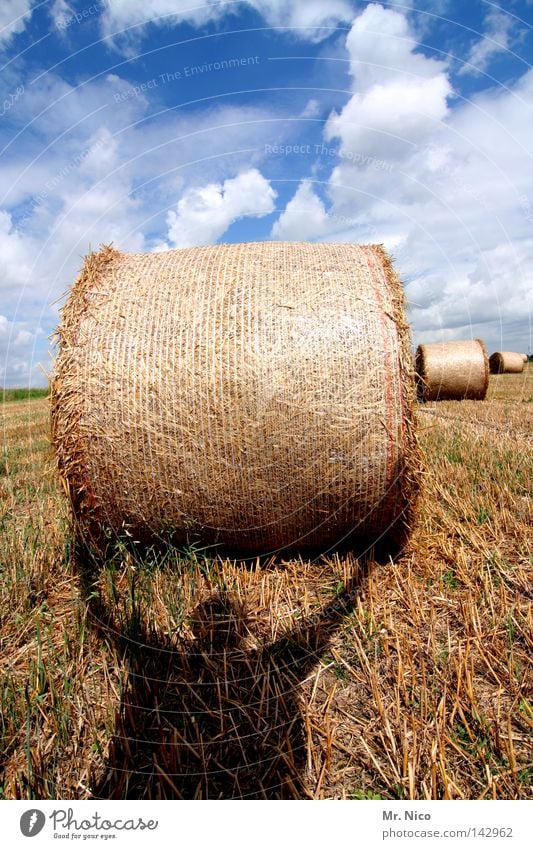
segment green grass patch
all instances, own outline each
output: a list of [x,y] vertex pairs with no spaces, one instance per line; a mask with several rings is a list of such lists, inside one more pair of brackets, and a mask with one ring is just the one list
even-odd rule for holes
[[0,391],[0,403],[3,403],[15,401],[32,400],[47,397],[49,393],[49,388],[14,388],[12,389],[4,389]]

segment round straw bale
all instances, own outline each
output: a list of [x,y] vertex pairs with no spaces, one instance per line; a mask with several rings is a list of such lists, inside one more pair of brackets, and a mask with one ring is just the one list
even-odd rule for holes
[[528,355],[524,353],[522,355],[523,361],[524,363],[528,363]]
[[353,535],[374,539],[392,529],[402,539],[410,525],[418,486],[419,455],[414,428],[415,391],[402,286],[382,246],[266,242],[222,245],[147,254],[123,254],[108,246],[88,256],[64,308],[58,333],[59,351],[52,383],[52,436],[77,523],[90,540],[98,540],[104,530],[145,539],[170,534],[179,545],[196,539],[253,554],[288,548],[323,550]]
[[484,400],[488,385],[488,359],[484,344],[480,339],[427,344],[418,345],[416,353],[417,392],[419,400],[425,401],[442,400]]
[[523,372],[524,362],[524,355],[516,352],[496,352],[491,355],[489,361],[491,374],[514,373],[519,373]]

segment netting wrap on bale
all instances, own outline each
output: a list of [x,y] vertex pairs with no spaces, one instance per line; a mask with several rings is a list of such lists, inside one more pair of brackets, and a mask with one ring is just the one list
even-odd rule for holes
[[524,364],[523,354],[516,352],[496,352],[491,355],[489,361],[491,374],[512,373],[519,373],[523,372]]
[[79,528],[95,539],[103,528],[145,539],[171,532],[177,544],[196,539],[254,553],[290,548],[327,548],[352,534],[374,538],[393,528],[403,535],[411,520],[416,495],[419,457],[413,420],[415,393],[402,286],[381,246],[291,244],[270,242],[185,249],[149,254],[123,254],[108,246],[88,256],[62,313],[58,353],[52,385],[52,437]]
[[423,401],[446,400],[481,400],[485,398],[488,386],[488,358],[484,343],[479,339],[418,345],[415,358],[417,378],[417,389],[419,400]]

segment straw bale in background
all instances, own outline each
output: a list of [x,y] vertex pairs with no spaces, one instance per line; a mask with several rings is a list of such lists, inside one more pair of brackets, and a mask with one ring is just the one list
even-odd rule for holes
[[523,355],[519,353],[505,351],[507,352],[496,352],[491,355],[489,361],[491,374],[514,373],[520,373],[523,371],[524,363]]
[[488,385],[488,361],[486,348],[480,339],[426,344],[418,346],[415,358],[419,399],[423,401],[446,400],[484,400]]

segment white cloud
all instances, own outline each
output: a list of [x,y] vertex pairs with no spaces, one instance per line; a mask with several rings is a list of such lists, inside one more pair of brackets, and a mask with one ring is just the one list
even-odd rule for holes
[[216,21],[227,15],[238,15],[243,6],[251,7],[265,19],[266,23],[274,27],[285,27],[291,29],[299,37],[318,42],[329,34],[328,29],[319,29],[334,27],[340,23],[350,21],[353,15],[353,5],[346,0],[299,0],[224,0],[214,3],[195,3],[190,0],[152,0],[148,7],[145,0],[108,0],[103,23],[107,34],[131,27],[152,23],[163,25],[177,24],[183,22],[199,27],[211,21]]
[[374,85],[415,78],[432,78],[446,71],[445,62],[430,58],[416,51],[419,46],[405,15],[384,7],[377,3],[370,3],[354,20],[346,41],[346,46],[350,59],[350,69],[353,79],[354,90],[368,92]]
[[53,3],[49,11],[49,13],[54,25],[58,30],[60,34],[64,34],[67,30],[64,23],[71,18],[74,13],[72,8],[66,0],[53,0]]
[[355,93],[340,113],[333,112],[327,123],[325,134],[328,140],[339,138],[343,148],[355,155],[400,159],[410,154],[413,141],[418,143],[435,132],[436,125],[448,114],[447,98],[452,94],[444,63],[415,52],[418,45],[411,35],[406,17],[376,4],[370,4],[355,20],[346,41]]
[[276,193],[269,183],[257,169],[251,169],[221,183],[210,183],[201,187],[192,188],[185,192],[178,202],[176,211],[171,210],[168,215],[168,238],[173,247],[184,247],[214,243],[228,228],[235,221],[246,216],[260,217],[273,212]]
[[309,240],[322,235],[327,231],[330,225],[325,207],[321,200],[315,193],[309,181],[305,180],[300,183],[297,191],[273,226],[272,231],[273,238],[280,240]]
[[375,84],[367,93],[354,95],[340,114],[333,113],[326,126],[326,139],[340,138],[344,149],[360,156],[388,157],[396,159],[403,158],[410,153],[412,143],[428,138],[435,132],[435,127],[447,114],[446,100],[451,90],[445,75],[440,74],[436,77],[391,81],[385,84]]
[[0,46],[9,42],[13,35],[17,34],[23,31],[31,15],[33,6],[35,5],[36,0],[2,0],[0,7]]
[[[533,289],[533,145],[527,116],[533,112],[533,71],[528,72],[510,88],[492,88],[475,95],[471,101],[446,102],[451,89],[445,65],[419,54],[405,17],[372,4],[355,21],[347,41],[353,75],[353,94],[340,114],[333,113],[325,129],[326,138],[339,138],[339,158],[326,187],[329,203],[323,204],[304,181],[273,227],[276,236],[300,235],[317,240],[383,241],[392,252],[405,281],[415,339],[421,341],[482,335],[489,347],[530,348],[531,293]],[[345,221],[345,232],[338,234],[338,225]],[[383,38],[374,37],[373,32],[383,33]]]
[[319,116],[321,111],[321,107],[319,101],[313,98],[311,98],[306,104],[299,117],[306,118],[315,118]]
[[494,56],[507,52],[510,46],[513,27],[513,20],[512,16],[498,8],[491,8],[487,13],[485,19],[486,30],[481,39],[474,43],[465,64],[460,67],[459,74],[469,73],[478,74],[484,71],[489,65]]
[[29,330],[27,324],[15,321],[11,321],[5,316],[0,314],[0,388],[15,385],[34,385],[44,383],[44,376],[38,363],[33,355],[34,343],[37,336],[42,335],[42,330],[38,327]]
[[[23,135],[5,153],[0,164],[0,203],[10,212],[16,233],[10,235],[10,252],[25,243],[27,263],[15,262],[13,269],[36,266],[51,287],[50,300],[64,287],[86,250],[112,238],[120,248],[141,250],[147,247],[143,234],[163,229],[167,212],[191,185],[222,182],[247,168],[263,155],[265,121],[270,121],[275,113],[270,109],[226,104],[183,115],[170,110],[155,121],[143,121],[148,112],[159,108],[160,102],[148,103],[144,97],[133,96],[116,104],[115,97],[128,90],[128,83],[115,75],[75,88],[50,73],[31,88],[19,105],[19,118],[23,123],[47,108],[36,126],[29,124]],[[22,272],[0,278],[0,290],[19,285]],[[1,236],[6,239],[5,219]],[[40,285],[34,275],[31,286]],[[61,263],[50,273],[61,256]]]
[[110,32],[137,25],[153,23],[161,25],[168,25],[183,22],[199,27],[210,21],[219,19],[227,10],[228,2],[212,3],[194,2],[190,0],[153,0],[148,7],[144,0],[107,0],[105,13],[103,19],[105,31]]
[[378,3],[370,3],[354,20],[346,40],[346,46],[350,59],[350,72],[353,78],[354,91],[368,91],[375,85],[421,78],[432,78],[446,73],[446,64],[440,60],[429,58],[417,50],[419,45],[405,15],[383,7]]
[[[221,104],[212,103],[193,112],[165,111],[160,89],[156,86],[146,95],[137,96],[131,83],[113,74],[76,87],[50,72],[27,89],[17,105],[17,119],[26,128],[16,143],[11,145],[0,162],[0,203],[12,207],[44,188],[50,179],[57,184],[76,183],[83,172],[80,163],[105,129],[119,146],[120,167],[129,173],[137,184],[156,178],[149,186],[150,196],[168,197],[169,204],[176,200],[176,180],[181,191],[183,181],[196,182],[234,175],[242,167],[254,159],[254,147],[259,153],[264,147],[264,122],[277,116],[274,108],[233,105],[224,100]],[[98,163],[102,174],[106,157],[112,154],[102,145],[91,159]],[[147,120],[149,114],[161,111],[156,120]],[[54,195],[62,188],[56,184]],[[176,172],[169,175],[173,165]]]
[[[342,241],[383,241],[393,250],[405,279],[416,333],[438,337],[463,336],[472,328],[482,335],[521,334],[530,308],[533,261],[533,197],[532,140],[527,116],[533,108],[533,71],[508,89],[490,89],[468,102],[451,100],[448,66],[422,54],[405,16],[372,3],[356,18],[346,41],[352,75],[352,94],[343,110],[330,116],[325,137],[339,142],[340,156],[320,195],[311,180],[303,180],[272,229],[273,238]],[[276,196],[265,169],[265,134],[276,132],[281,144],[295,139],[302,126],[284,123],[282,107],[215,105],[184,113],[172,110],[151,118],[165,103],[157,87],[136,94],[130,82],[112,74],[76,88],[51,72],[29,86],[7,118],[27,128],[0,160],[0,277],[2,312],[15,323],[11,328],[10,369],[18,368],[19,383],[45,349],[45,335],[36,336],[33,329],[43,322],[47,333],[56,322],[56,308],[47,306],[71,283],[86,251],[111,240],[122,250],[137,250],[216,241],[239,218],[272,214]],[[262,3],[265,20],[305,27],[327,14],[339,15],[348,4]],[[273,166],[275,176],[295,178],[288,159]],[[127,17],[132,9],[144,13],[147,5],[131,0],[120,13]],[[319,107],[312,97],[301,117],[314,117]],[[323,155],[329,175],[333,157]],[[318,164],[310,173],[324,175]],[[528,348],[526,338],[515,346]]]
[[353,14],[353,6],[344,0],[299,0],[248,0],[248,4],[261,14],[270,25],[287,27],[295,30],[296,34],[314,41],[319,41],[329,33],[326,31],[315,31],[314,27],[333,27],[342,22],[351,21]]
[[[189,113],[170,110],[147,122],[146,116],[162,107],[156,90],[150,94],[152,100],[134,95],[118,102],[114,97],[129,91],[132,85],[114,74],[75,88],[52,73],[40,78],[17,103],[17,122],[26,129],[7,149],[0,160],[0,300],[2,312],[24,330],[41,324],[46,332],[26,342],[24,351],[10,346],[5,379],[20,385],[28,375],[37,380],[32,363],[40,361],[49,366],[47,336],[56,325],[59,303],[55,303],[73,281],[87,251],[111,241],[121,250],[148,251],[166,232],[166,215],[193,186],[214,184],[222,187],[241,173],[250,172],[264,154],[265,120],[270,128],[274,110],[225,103]],[[267,182],[237,183],[249,199],[240,205],[235,190],[223,193],[223,216],[229,225],[233,215],[264,214],[274,208]],[[45,110],[44,114],[32,124],[32,118]]]
[[28,249],[29,245],[20,234],[13,227],[11,216],[6,210],[0,209],[0,287],[4,288],[8,284],[10,288],[15,289],[27,280],[30,273],[31,263]]
[[358,241],[367,243],[387,241],[390,246],[395,246],[401,241],[401,237],[377,227],[375,223],[370,223],[355,211],[351,215],[346,211],[339,213],[333,208],[329,211],[314,189],[310,180],[302,180],[295,194],[274,224],[271,231],[272,239],[294,241],[303,240],[349,242],[354,240],[354,227],[358,232]]

